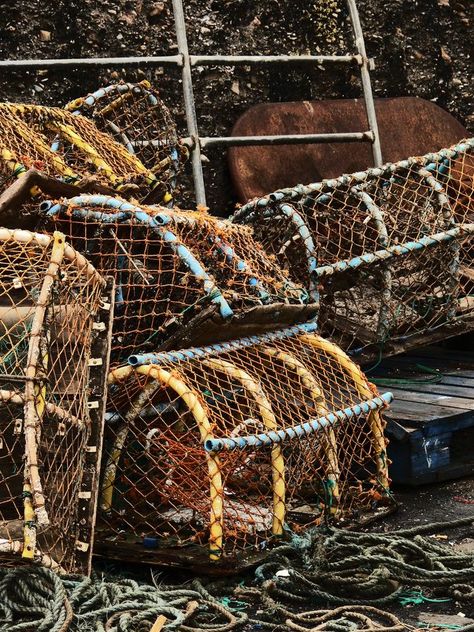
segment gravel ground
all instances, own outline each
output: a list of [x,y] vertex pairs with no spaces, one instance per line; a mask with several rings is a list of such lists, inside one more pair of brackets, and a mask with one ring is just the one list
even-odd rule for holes
[[[418,96],[435,101],[454,115],[470,129],[474,131],[473,97],[474,89],[471,53],[474,2],[467,0],[360,0],[359,5],[369,55],[375,57],[376,67],[373,77],[376,96]],[[0,2],[0,58],[27,58],[172,54],[176,52],[171,0],[26,0],[19,4]],[[194,53],[339,53],[353,49],[342,0],[258,0],[184,0],[190,49]],[[326,71],[304,67],[288,69],[274,66],[264,70],[245,68],[208,68],[194,70],[195,92],[201,135],[228,134],[239,115],[251,105],[260,102],[361,96],[360,82],[351,69]],[[0,78],[0,97],[4,99],[60,105],[105,83],[119,79],[135,80],[147,75],[160,90],[182,133],[186,134],[179,73],[175,70],[156,69],[152,72],[117,68],[111,71],[92,69],[76,71],[3,72]],[[230,213],[235,200],[228,177],[225,154],[213,149],[204,165],[211,210],[223,215]],[[183,179],[178,201],[184,206],[193,205],[188,173]]]

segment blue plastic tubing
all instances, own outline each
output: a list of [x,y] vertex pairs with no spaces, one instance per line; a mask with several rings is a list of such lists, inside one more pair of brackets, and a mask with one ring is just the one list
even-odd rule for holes
[[368,265],[379,261],[383,261],[390,258],[406,255],[412,252],[436,245],[443,242],[447,242],[457,238],[474,234],[474,224],[465,224],[447,231],[420,238],[419,240],[392,246],[348,260],[340,261],[330,265],[323,266],[316,268],[316,272],[317,276],[327,276],[350,269],[355,269],[364,265]]
[[315,332],[317,329],[317,324],[313,322],[309,322],[277,331],[246,337],[223,343],[210,345],[205,347],[196,347],[178,351],[156,353],[138,354],[129,356],[128,363],[135,367],[152,364],[160,365],[187,361],[212,355],[217,355],[255,345],[264,343],[266,344],[275,341],[293,337],[297,335]]
[[441,173],[446,170],[446,162],[464,153],[471,151],[474,147],[474,138],[468,138],[451,148],[442,149],[438,152],[427,154],[421,157],[414,157],[394,163],[388,163],[384,166],[371,168],[366,171],[343,175],[338,178],[310,184],[305,186],[301,185],[276,191],[264,197],[249,202],[236,211],[231,219],[237,223],[241,222],[245,218],[257,207],[264,207],[271,203],[278,202],[298,202],[304,197],[320,193],[329,189],[339,189],[355,182],[363,182],[372,177],[390,177],[399,169],[407,169],[413,166],[425,167],[429,170],[434,170],[433,163],[438,164],[442,162],[444,166],[439,168]]
[[[219,236],[214,236],[213,241],[217,249],[228,261],[235,261],[237,270],[240,272],[249,274],[248,284],[257,290],[261,300],[265,300],[269,298],[269,294],[262,284],[252,273],[246,261],[239,259],[231,246],[222,240]],[[169,224],[172,220],[168,214],[164,213],[160,213],[154,216],[154,219],[163,225]],[[196,220],[192,218],[186,217],[187,223],[192,225],[196,223]]]
[[388,392],[378,397],[372,398],[360,403],[309,421],[303,424],[276,431],[232,438],[225,438],[207,439],[204,443],[205,451],[214,453],[226,450],[232,450],[254,448],[282,443],[295,438],[308,436],[322,430],[326,427],[347,421],[356,416],[377,410],[389,404],[393,399],[393,393]]
[[[103,223],[111,223],[122,222],[132,217],[142,224],[147,225],[164,241],[169,244],[171,248],[197,278],[203,281],[205,291],[211,298],[212,302],[218,304],[221,316],[225,319],[229,318],[233,315],[233,311],[220,291],[188,248],[180,242],[174,233],[162,227],[161,223],[140,208],[125,201],[103,195],[84,195],[71,198],[67,204],[53,204],[47,201],[40,205],[40,209],[48,216],[53,216],[72,207],[77,207],[72,214],[82,218],[90,218]],[[117,213],[105,213],[90,211],[89,207],[105,207],[115,209]]]

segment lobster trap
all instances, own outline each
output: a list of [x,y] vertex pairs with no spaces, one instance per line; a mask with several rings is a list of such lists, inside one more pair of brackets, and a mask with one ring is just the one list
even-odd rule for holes
[[[60,108],[21,104],[0,103],[0,127],[1,131],[0,152],[0,169],[5,183],[9,184],[32,168],[66,183],[80,185],[92,179],[112,192],[117,191],[140,200],[146,199],[150,202],[160,201],[164,195],[162,183],[152,170],[145,167],[138,157],[107,133],[100,131],[93,121]],[[38,191],[32,191],[38,196]]]
[[330,518],[339,521],[360,518],[364,513],[373,514],[375,507],[390,503],[384,424],[380,412],[392,398],[390,392],[379,396],[357,366],[338,347],[315,334],[315,325],[308,324],[207,347],[131,356],[128,365],[113,370],[109,377],[109,398],[103,460],[99,522],[97,536],[99,550],[105,546],[109,555],[118,555],[131,546],[138,556],[137,542],[147,547],[146,561],[154,560],[152,548],[157,548],[156,559],[173,551],[208,550],[211,560],[230,560],[243,550],[248,553],[261,550],[290,531],[299,532]]
[[53,237],[17,230],[0,229],[0,505],[0,559],[8,564],[35,561],[64,572],[89,572],[95,515],[108,364],[110,305],[111,288],[89,263],[66,243],[63,234],[55,233]]
[[474,327],[473,206],[474,140],[470,139],[438,153],[410,159],[319,183],[282,190],[247,204],[236,212],[233,222],[252,226],[255,237],[269,254],[275,256],[292,280],[304,284],[314,301],[320,300],[319,329],[345,349],[364,358],[400,352],[414,346],[467,331]]
[[283,326],[305,321],[315,316],[317,307],[312,304],[306,289],[291,282],[272,258],[254,241],[250,230],[213,217],[205,213],[136,206],[121,199],[97,195],[85,195],[61,202],[44,202],[40,208],[47,230],[58,229],[64,232],[77,250],[85,254],[98,270],[115,277],[116,289],[112,364],[124,363],[132,352],[177,348],[192,344],[202,344],[240,335],[274,328],[276,319]]
[[112,84],[71,102],[66,106],[65,110],[91,118],[99,129],[110,134],[118,142],[124,145],[131,154],[136,156],[146,168],[159,177],[163,191],[162,196],[162,203],[169,203],[172,198],[172,192],[175,188],[182,162],[187,156],[187,149],[178,143],[176,127],[169,111],[157,91],[153,89],[148,81],[144,80],[136,84],[124,83]]

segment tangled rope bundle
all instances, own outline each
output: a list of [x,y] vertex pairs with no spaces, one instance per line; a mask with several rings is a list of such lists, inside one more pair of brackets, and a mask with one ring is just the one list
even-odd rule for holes
[[214,597],[196,580],[190,588],[164,587],[160,588],[128,579],[114,580],[68,576],[61,578],[46,568],[31,569],[22,567],[3,574],[0,586],[0,630],[11,632],[154,632],[158,617],[166,617],[164,629],[170,631],[179,629],[184,632],[230,632],[249,624],[256,628],[302,632],[309,630],[342,632],[350,630],[388,632],[402,632],[407,629],[394,615],[369,606],[341,607],[334,610],[320,610],[296,614],[268,600],[271,610],[265,612],[273,621],[252,618],[230,605],[225,606]]
[[70,576],[60,576],[45,568],[20,567],[12,570],[2,569],[0,585],[0,630],[12,632],[148,632],[160,616],[166,617],[165,629],[170,632],[178,629],[184,632],[195,632],[205,630],[212,632],[227,632],[246,623],[247,615],[243,613],[234,613],[209,594],[197,581],[189,588],[166,586],[159,587],[129,579]]
[[[290,544],[280,546],[270,553],[268,561],[256,570],[257,586],[236,585],[233,590],[229,583],[204,586],[197,580],[186,587],[144,584],[131,579],[103,577],[58,576],[48,569],[25,567],[0,570],[0,632],[154,632],[158,630],[192,632],[229,632],[251,626],[255,630],[271,630],[275,632],[401,632],[412,628],[393,615],[376,607],[394,601],[407,589],[420,588],[434,594],[440,590],[458,601],[466,602],[474,598],[474,554],[461,554],[422,535],[465,525],[474,521],[473,516],[448,523],[437,523],[385,534],[344,532],[337,530],[303,539],[295,536]],[[336,607],[314,610],[314,603],[329,604]],[[463,632],[473,632],[473,624],[459,628]],[[163,626],[156,624],[160,616],[166,618]]]
[[437,523],[389,533],[367,533],[333,530],[326,536],[316,532],[310,538],[295,536],[291,545],[275,549],[270,559],[256,570],[257,578],[263,582],[261,588],[265,594],[280,601],[300,605],[311,604],[317,599],[333,604],[360,604],[376,606],[393,602],[407,589],[416,587],[430,590],[435,594],[440,591],[458,601],[469,601],[474,599],[474,553],[461,553],[439,544],[433,538],[423,537],[421,533],[435,533],[440,530],[471,524],[474,520],[474,515],[449,523]]

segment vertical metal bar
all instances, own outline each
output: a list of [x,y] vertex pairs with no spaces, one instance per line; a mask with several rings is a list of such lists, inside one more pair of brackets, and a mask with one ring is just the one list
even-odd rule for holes
[[206,205],[206,201],[204,181],[202,167],[195,103],[193,91],[191,67],[186,32],[186,26],[183,9],[182,0],[172,0],[178,49],[183,59],[182,71],[183,93],[188,132],[194,142],[191,152],[194,184],[196,200],[197,204]]
[[355,44],[358,52],[362,59],[360,69],[364,98],[366,109],[369,128],[372,132],[374,137],[372,148],[375,168],[383,164],[378,127],[374,103],[367,56],[365,46],[364,38],[358,11],[355,0],[347,0],[350,17],[355,39]]

